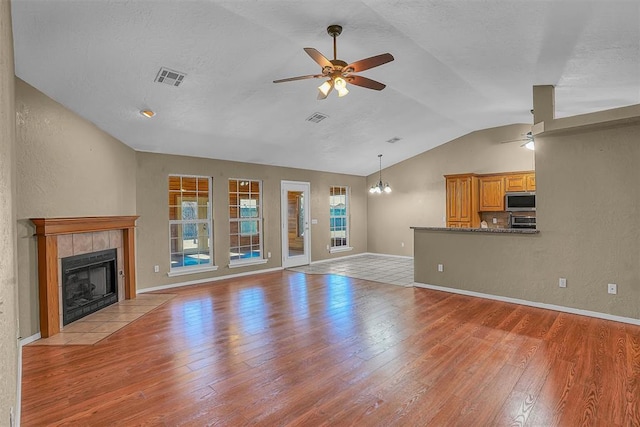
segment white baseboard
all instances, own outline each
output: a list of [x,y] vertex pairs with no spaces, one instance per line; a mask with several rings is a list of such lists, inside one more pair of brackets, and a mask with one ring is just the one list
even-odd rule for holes
[[41,338],[41,333],[39,332],[27,338],[18,340],[18,362],[17,385],[17,397],[16,406],[14,414],[14,422],[15,426],[20,426],[21,412],[21,403],[22,381],[22,347]]
[[631,318],[604,313],[545,303],[531,301],[471,291],[459,289],[426,284],[415,282],[413,286],[417,287],[459,294],[517,304],[556,311],[614,321],[636,325],[640,325],[640,319]]
[[352,258],[357,257],[372,255],[372,256],[389,257],[407,259],[413,259],[413,257],[411,256],[394,255],[366,252],[362,253],[348,255],[320,260],[311,262],[310,265],[312,265],[324,263]]
[[173,288],[186,286],[195,285],[229,279],[246,276],[253,275],[268,273],[277,271],[281,271],[284,269],[281,267],[252,271],[208,278],[170,284],[147,288],[137,289],[137,294],[161,290],[171,289]]
[[14,410],[14,417],[13,421],[15,426],[20,426],[21,406],[21,402],[22,368],[22,345],[19,340],[18,350],[17,348],[18,354],[18,371],[17,373],[16,406]]
[[310,265],[320,264],[335,261],[347,259],[357,257],[359,257],[368,254],[366,253],[356,253],[358,254],[353,254],[324,259],[310,262]]
[[373,253],[368,252],[367,255],[371,255],[383,257],[388,257],[406,259],[412,259],[415,257],[411,256],[395,255],[391,254]]
[[39,332],[29,337],[20,339],[19,341],[20,347],[31,343],[37,340],[41,339],[41,333]]

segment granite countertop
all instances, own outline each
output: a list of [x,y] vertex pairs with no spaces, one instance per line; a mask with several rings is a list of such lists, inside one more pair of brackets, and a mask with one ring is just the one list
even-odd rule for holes
[[539,234],[539,230],[533,229],[508,229],[486,228],[458,228],[436,227],[417,227],[413,226],[409,228],[414,230],[435,231],[467,232],[478,233],[510,234]]

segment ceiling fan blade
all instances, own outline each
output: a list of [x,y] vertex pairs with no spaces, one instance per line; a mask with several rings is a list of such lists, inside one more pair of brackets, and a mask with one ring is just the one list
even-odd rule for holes
[[313,75],[307,75],[282,79],[273,81],[273,83],[279,83],[292,81],[301,80],[307,79],[324,77],[324,75],[320,74],[317,74]]
[[528,132],[524,134],[520,134],[523,136],[521,138],[502,141],[498,142],[501,144],[506,143],[520,142],[524,142],[525,144],[521,144],[526,146],[526,143],[530,142],[534,141],[534,138],[531,132]]
[[383,54],[360,60],[347,65],[343,68],[343,72],[359,72],[375,67],[385,64],[394,60],[394,57],[388,53]]
[[384,84],[368,78],[356,75],[350,75],[345,78],[348,83],[366,88],[380,91],[387,86]]
[[317,50],[313,48],[304,48],[305,52],[317,63],[324,69],[325,67],[329,67],[333,69],[333,64],[323,55]]

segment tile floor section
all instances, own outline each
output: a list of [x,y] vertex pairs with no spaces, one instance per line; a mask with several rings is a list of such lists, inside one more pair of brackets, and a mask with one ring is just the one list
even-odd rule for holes
[[414,285],[414,262],[413,258],[398,257],[370,254],[363,255],[354,256],[328,261],[320,262],[305,266],[290,268],[287,270],[311,274],[333,274],[402,286],[409,287]]
[[92,345],[103,339],[174,297],[170,294],[140,294],[134,299],[121,301],[63,327],[61,332],[50,337],[38,340],[28,345]]

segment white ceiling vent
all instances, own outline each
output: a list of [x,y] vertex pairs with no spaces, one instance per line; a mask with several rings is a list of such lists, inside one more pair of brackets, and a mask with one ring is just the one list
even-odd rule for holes
[[328,116],[322,113],[316,112],[314,113],[305,120],[315,123],[318,123],[323,120],[327,118]]
[[395,143],[402,139],[398,137],[394,137],[386,141],[388,143]]
[[177,71],[162,67],[159,71],[154,81],[157,82],[167,84],[173,86],[178,86],[182,83],[184,78],[186,75],[185,73]]

